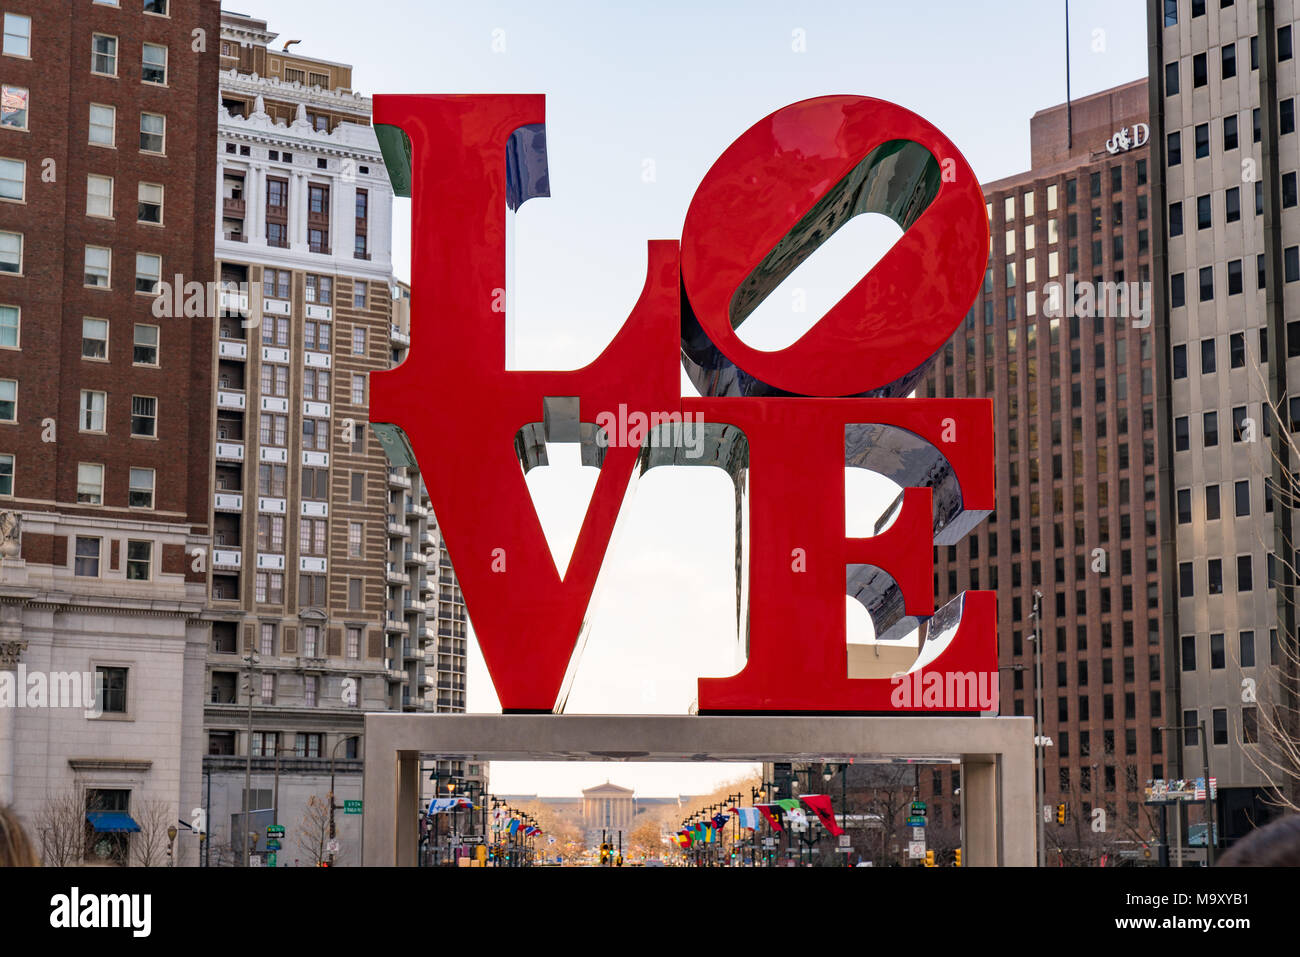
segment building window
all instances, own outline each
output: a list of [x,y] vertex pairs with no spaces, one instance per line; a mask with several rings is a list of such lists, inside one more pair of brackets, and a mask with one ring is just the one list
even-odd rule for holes
[[359,522],[350,522],[348,534],[348,547],[349,557],[357,558],[362,557],[363,535],[363,525]]
[[1253,567],[1252,560],[1250,555],[1243,555],[1237,557],[1237,588],[1238,592],[1246,592],[1253,590]]
[[77,536],[75,544],[74,575],[81,577],[99,577],[100,571],[100,556],[102,540],[98,538]]
[[1225,218],[1227,222],[1234,222],[1240,220],[1240,191],[1238,187],[1232,187],[1225,191]]
[[158,365],[159,326],[136,324],[134,328],[133,359],[133,364],[154,366]]
[[161,85],[167,85],[167,68],[168,52],[167,47],[158,44],[144,43],[142,47],[142,82]]
[[1201,302],[1211,301],[1214,295],[1213,286],[1213,267],[1206,266],[1200,269],[1198,274],[1199,286],[1199,297]]
[[[273,705],[275,701],[275,689],[276,683],[274,674],[265,673],[261,675],[260,702],[265,705]],[[274,732],[266,733],[265,738],[270,740],[257,740],[263,736],[258,732],[254,732],[254,755],[261,753],[261,749],[267,749],[267,754],[274,754],[277,747],[275,740],[276,736]]]
[[308,676],[304,678],[304,705],[307,707],[316,707],[317,701],[319,682],[319,676]]
[[1221,709],[1217,708],[1212,710],[1212,744],[1217,745],[1226,745],[1228,742],[1227,713],[1226,709]]
[[0,159],[0,199],[22,202],[25,200],[25,184],[26,164],[24,160],[8,159]]
[[158,284],[161,280],[162,266],[162,257],[159,255],[143,253],[136,253],[136,272],[135,287],[136,291],[152,294],[156,293]]
[[273,623],[262,623],[260,627],[260,631],[259,654],[266,657],[270,657],[275,655],[275,649],[276,625]]
[[131,435],[142,437],[157,437],[157,398],[148,396],[132,396]]
[[1193,566],[1191,562],[1179,562],[1179,596],[1185,598],[1194,596]]
[[28,89],[4,83],[0,88],[0,127],[21,130],[26,130],[28,126],[28,116],[29,94]]
[[312,625],[305,625],[303,631],[303,655],[306,657],[316,657],[318,652],[318,644],[319,630],[318,626]]
[[1223,123],[1223,149],[1226,151],[1238,149],[1238,123],[1236,114],[1224,118]]
[[1167,134],[1167,162],[1170,167],[1180,165],[1181,161],[1181,137],[1180,132],[1175,131]]
[[1165,89],[1167,97],[1179,94],[1179,65],[1176,61],[1165,65]]
[[110,147],[115,146],[115,106],[91,104],[89,108],[89,144]]
[[346,631],[346,657],[350,659],[358,659],[361,639],[361,627],[349,626]]
[[354,374],[352,376],[352,383],[351,398],[354,405],[361,406],[365,406],[365,386],[366,378],[364,374]]
[[86,215],[101,218],[113,219],[113,177],[88,174],[87,183]]
[[81,414],[80,431],[101,432],[105,431],[105,415],[106,393],[99,391],[81,390]]
[[1223,79],[1228,79],[1236,76],[1236,71],[1235,44],[1229,44],[1221,47],[1221,74]]
[[5,453],[0,455],[0,496],[12,496],[14,485],[14,455]]
[[144,0],[144,13],[165,16],[168,14],[168,0]]
[[137,216],[138,222],[161,225],[163,221],[163,186],[158,184],[142,183],[138,184],[138,195]]
[[7,12],[4,16],[3,29],[3,54],[18,57],[30,57],[31,17]]
[[127,714],[128,669],[124,667],[96,667],[95,671],[97,688],[102,690],[102,697],[99,703],[101,712],[112,714]]
[[361,610],[362,606],[362,580],[358,578],[348,578],[348,606],[349,610]]
[[101,34],[94,34],[92,38],[92,61],[91,72],[99,75],[112,76],[117,76],[117,38]]
[[81,353],[83,359],[107,360],[108,354],[108,339],[109,325],[107,320],[91,318],[83,318],[82,344]]
[[102,504],[104,466],[97,464],[78,463],[77,503],[81,504],[88,504],[97,505]]
[[286,270],[264,269],[263,274],[263,293],[266,298],[290,299],[290,287],[291,273]]
[[295,752],[297,757],[320,757],[321,734],[317,733],[296,733],[295,738]]
[[1278,29],[1277,34],[1277,51],[1278,61],[1281,62],[1291,59],[1293,54],[1292,39],[1292,27],[1289,25]]
[[99,288],[110,288],[111,268],[111,249],[103,247],[86,246],[84,258],[84,285]]
[[23,234],[14,232],[0,231],[0,273],[5,273],[21,275],[23,267]]
[[366,343],[367,333],[364,327],[357,326],[353,328],[352,341],[352,354],[363,356],[366,354]]
[[1197,198],[1197,228],[1202,230],[1211,228],[1212,224],[1212,211],[1211,198],[1208,194]]
[[164,115],[142,112],[140,123],[139,145],[141,151],[161,154],[165,153],[165,134],[166,120]]
[[152,542],[127,540],[126,577],[128,581],[151,581],[152,557]]
[[1207,54],[1203,53],[1194,54],[1192,63],[1193,83],[1194,88],[1199,88],[1207,85],[1208,81],[1208,77]]
[[1209,131],[1208,124],[1199,124],[1194,127],[1194,150],[1195,158],[1204,158],[1209,156]]
[[318,303],[322,305],[331,305],[332,299],[332,277],[309,275],[305,276],[305,298],[308,303]]
[[133,508],[143,508],[150,509],[154,507],[155,476],[155,470],[150,468],[140,468],[132,467],[129,471],[129,506]]
[[354,308],[358,309],[362,309],[366,308],[367,298],[367,281],[359,280],[354,281]]

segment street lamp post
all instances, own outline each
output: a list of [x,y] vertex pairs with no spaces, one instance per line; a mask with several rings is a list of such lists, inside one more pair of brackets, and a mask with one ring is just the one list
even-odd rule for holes
[[[1188,730],[1197,730],[1202,758],[1203,783],[1205,787],[1206,827],[1206,867],[1213,867],[1215,859],[1216,829],[1216,814],[1215,803],[1212,797],[1209,761],[1205,722],[1202,718],[1196,725],[1163,726],[1161,730],[1182,733]],[[1182,825],[1181,802],[1174,805],[1177,809],[1175,827],[1180,835]],[[1181,854],[1178,866],[1182,866]]]
[[[331,846],[336,836],[335,813],[336,808],[335,791],[335,758],[338,746],[346,741],[358,739],[358,735],[348,735],[337,740],[331,750],[330,763],[329,818],[329,837]],[[333,867],[335,863],[335,853],[330,849],[329,856],[329,866]]]
[[1036,802],[1035,813],[1037,825],[1037,866],[1045,867],[1045,835],[1042,809],[1045,797],[1044,737],[1043,720],[1042,638],[1040,624],[1040,602],[1043,594],[1035,588],[1031,617],[1034,628],[1029,637],[1034,646],[1035,704],[1035,783]]
[[[247,729],[243,824],[246,830],[250,826],[252,812],[251,779],[254,680],[256,665],[260,663],[260,659],[256,652],[250,648],[249,652],[243,659],[247,666],[246,690],[247,694]],[[244,841],[243,866],[249,867],[251,851],[249,843]]]

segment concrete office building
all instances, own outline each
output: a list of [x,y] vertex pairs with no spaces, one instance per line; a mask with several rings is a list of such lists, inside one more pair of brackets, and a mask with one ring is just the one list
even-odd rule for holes
[[[166,827],[199,806],[206,584],[201,569],[209,548],[211,320],[171,315],[154,309],[161,280],[176,272],[209,279],[214,245],[211,234],[191,227],[212,218],[217,49],[194,49],[192,30],[216,38],[219,5],[205,0],[153,0],[117,5],[14,0],[3,5],[3,46],[0,56],[0,553],[0,805],[12,802],[33,833],[57,802],[72,858],[139,864]],[[69,674],[92,687],[102,678],[101,716],[88,716],[82,701],[58,700],[58,674]],[[13,700],[47,681],[51,699]],[[194,862],[195,844],[181,837],[179,859]],[[48,861],[75,861],[38,847]],[[75,698],[92,689],[62,685]]]
[[1149,0],[1153,196],[1158,334],[1164,338],[1160,372],[1161,423],[1169,434],[1170,458],[1162,463],[1168,509],[1177,517],[1166,546],[1170,570],[1166,586],[1167,653],[1180,690],[1167,722],[1183,729],[1171,734],[1170,777],[1200,777],[1203,758],[1197,727],[1205,723],[1210,776],[1217,777],[1221,841],[1229,843],[1276,812],[1270,805],[1270,786],[1287,782],[1261,770],[1261,754],[1271,747],[1262,713],[1274,703],[1285,703],[1288,684],[1276,681],[1295,637],[1294,566],[1273,556],[1294,556],[1293,502],[1282,477],[1300,467],[1288,453],[1287,433],[1269,408],[1276,406],[1293,431],[1300,420],[1300,404],[1294,399],[1300,327],[1300,209],[1297,205],[1296,66],[1294,51],[1297,10],[1292,0]]
[[[368,375],[402,361],[410,341],[408,311],[393,282],[391,259],[392,193],[372,126],[370,100],[354,91],[350,66],[276,49],[266,22],[228,11],[222,15],[216,185],[221,198],[215,221],[218,275],[225,285],[215,352],[211,598],[206,726],[213,846],[239,859],[242,836],[276,820],[289,832],[279,861],[307,863],[294,835],[321,823],[308,806],[312,797],[326,806],[331,771],[335,772],[335,803],[360,798],[363,713],[377,710],[433,711],[433,670],[424,663],[435,642],[428,605],[437,591],[427,567],[437,561],[423,485],[415,469],[392,468],[368,426]],[[359,816],[335,812],[343,863],[358,862]],[[245,827],[243,796],[249,751],[253,764],[252,818]],[[250,709],[246,655],[256,653]],[[216,96],[203,109],[218,115]]]

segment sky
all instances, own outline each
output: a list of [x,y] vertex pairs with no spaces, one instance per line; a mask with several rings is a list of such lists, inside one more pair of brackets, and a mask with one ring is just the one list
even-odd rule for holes
[[[1029,119],[1034,112],[1065,100],[1065,20],[1062,0],[935,0],[924,4],[894,0],[686,2],[659,0],[629,10],[594,2],[429,2],[425,0],[379,0],[362,6],[337,0],[237,0],[225,7],[265,19],[280,40],[301,39],[294,52],[354,64],[354,87],[361,93],[545,93],[551,198],[529,201],[516,217],[513,290],[516,368],[577,368],[598,355],[623,322],[643,286],[646,240],[678,238],[693,191],[718,155],[749,126],[784,105],[813,96],[850,93],[888,99],[923,115],[957,144],[983,183],[1021,172],[1029,167]],[[733,674],[740,666],[734,619],[732,491],[722,472],[712,469],[655,469],[641,480],[606,558],[590,616],[591,630],[569,700],[569,713],[685,713],[694,701],[697,677]],[[753,346],[772,349],[797,337],[876,261],[899,231],[861,216],[801,267],[738,332]],[[1075,0],[1070,9],[1071,90],[1076,98],[1146,75],[1145,4],[1132,0]],[[703,794],[745,768],[714,764],[496,764],[489,784],[496,793],[572,794],[608,779],[647,795]],[[575,446],[551,448],[551,465],[529,473],[530,489],[560,569],[566,562],[597,472],[579,466]],[[852,469],[847,528],[863,529],[892,495],[890,483]],[[470,712],[500,711],[485,667],[472,640],[467,695]],[[393,269],[409,279],[409,202],[396,201]],[[870,639],[868,616],[860,611],[845,640]],[[788,289],[806,294],[807,313],[792,314]]]

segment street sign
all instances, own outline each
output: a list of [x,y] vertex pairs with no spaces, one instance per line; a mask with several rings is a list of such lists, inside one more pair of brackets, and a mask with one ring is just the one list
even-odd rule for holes
[[1051,823],[1054,819],[1054,809],[1049,805],[1042,805],[1042,815],[1044,823]]
[[336,839],[330,839],[327,845],[327,852],[333,855],[338,855],[340,848],[340,842]]
[[277,867],[277,856],[274,852],[267,854],[267,866],[272,867]]
[[919,801],[912,801],[910,807],[910,813],[913,815],[925,816],[927,812],[927,806],[925,802]]
[[262,859],[260,855],[250,855],[249,860],[249,867],[258,867],[262,866]]
[[925,827],[913,827],[912,832],[912,841],[924,841],[926,837]]
[[915,828],[924,828],[927,823],[927,819],[923,816],[912,816],[907,818],[907,826]]
[[775,838],[768,837],[764,838],[762,842],[764,847],[775,847],[777,842]]
[[272,824],[267,826],[266,831],[268,839],[279,838],[283,838],[285,835],[285,826]]
[[363,804],[362,800],[344,800],[344,814],[363,814]]
[[277,851],[281,849],[281,845],[280,841],[273,839],[268,839],[266,843],[266,847],[268,851]]
[[926,849],[926,845],[924,841],[913,841],[909,843],[909,858],[915,860],[925,858]]
[[480,835],[466,835],[458,837],[459,842],[465,844],[481,844],[484,838]]

